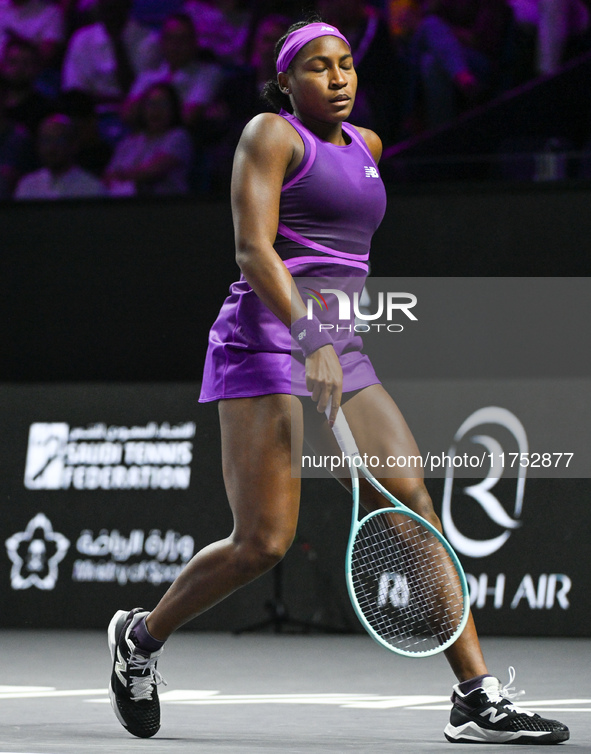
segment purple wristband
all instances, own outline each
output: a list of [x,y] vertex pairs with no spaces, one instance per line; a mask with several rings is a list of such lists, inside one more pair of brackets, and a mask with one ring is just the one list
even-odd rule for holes
[[291,324],[291,335],[301,350],[305,358],[307,357],[325,345],[332,344],[332,340],[327,332],[322,330],[320,326],[320,321],[314,316],[311,320],[304,316]]

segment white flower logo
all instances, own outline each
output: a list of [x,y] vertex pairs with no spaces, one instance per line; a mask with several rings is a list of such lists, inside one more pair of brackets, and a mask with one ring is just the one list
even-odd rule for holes
[[12,562],[11,577],[12,588],[16,590],[25,589],[34,586],[42,590],[50,590],[54,588],[58,577],[58,565],[66,555],[71,542],[62,534],[54,531],[50,520],[43,514],[39,512],[27,525],[25,531],[14,534],[5,542],[8,556]]

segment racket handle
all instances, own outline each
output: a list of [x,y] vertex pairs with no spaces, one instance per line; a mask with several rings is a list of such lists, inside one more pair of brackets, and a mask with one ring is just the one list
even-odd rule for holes
[[[360,454],[356,443],[345,416],[341,408],[339,408],[332,430],[339,446],[344,455],[348,457],[359,456]],[[332,404],[332,398],[330,398],[325,412],[328,419],[329,418]]]

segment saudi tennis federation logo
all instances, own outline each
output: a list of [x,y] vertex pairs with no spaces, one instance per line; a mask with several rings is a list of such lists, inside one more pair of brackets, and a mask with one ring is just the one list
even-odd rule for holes
[[12,563],[11,576],[11,585],[14,590],[20,590],[27,589],[33,586],[41,590],[53,590],[58,580],[58,566],[67,554],[71,542],[62,534],[54,531],[50,520],[44,514],[40,513],[28,522],[24,531],[16,533],[5,542],[8,556]]
[[29,489],[60,489],[62,485],[62,480],[65,463],[65,456],[69,433],[69,425],[65,423],[33,423],[30,427],[24,480],[25,486]]

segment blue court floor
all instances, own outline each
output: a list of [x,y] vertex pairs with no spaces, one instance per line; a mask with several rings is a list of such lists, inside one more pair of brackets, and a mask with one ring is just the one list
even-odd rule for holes
[[[444,657],[411,660],[390,653],[362,635],[338,636],[255,634],[236,636],[228,634],[181,632],[169,641],[158,667],[169,684],[161,689],[163,723],[160,733],[150,741],[133,738],[118,724],[108,702],[107,687],[111,667],[105,633],[92,632],[0,631],[0,754],[100,754],[109,753],[156,754],[314,754],[351,752],[355,754],[474,751],[475,745],[449,745],[442,734],[448,718],[452,678]],[[516,667],[515,687],[527,692],[517,703],[568,724],[572,739],[561,746],[565,751],[591,754],[591,639],[484,639],[482,643],[490,670],[506,684],[509,664]],[[477,746],[477,752],[505,752],[513,746]],[[518,752],[549,749],[541,746],[519,746]]]

